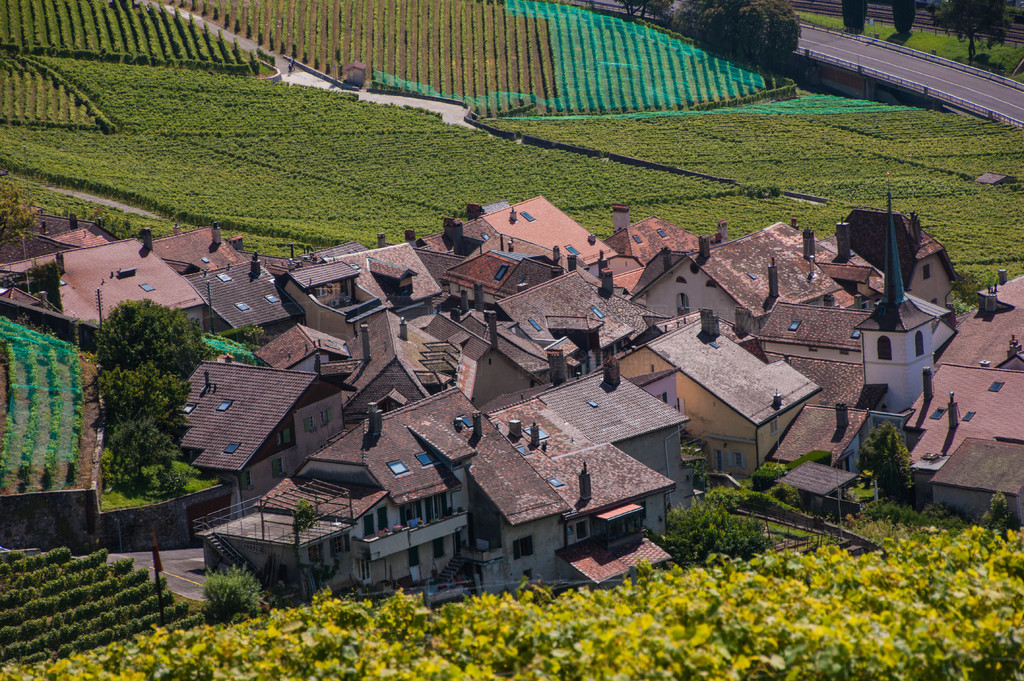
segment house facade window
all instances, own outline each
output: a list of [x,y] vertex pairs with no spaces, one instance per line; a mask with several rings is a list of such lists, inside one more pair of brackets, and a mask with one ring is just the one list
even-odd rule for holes
[[377,530],[384,530],[388,529],[388,515],[386,507],[382,507],[377,509]]
[[733,451],[730,456],[731,466],[739,468],[745,468],[745,456],[742,452]]
[[931,276],[931,268],[930,264],[924,264],[922,267],[922,279],[929,279]]
[[290,428],[285,428],[277,433],[276,437],[277,445],[280,446],[289,446],[292,442],[292,436]]
[[372,537],[374,534],[374,519],[372,514],[367,514],[363,519],[363,533],[364,537]]
[[775,419],[771,421],[770,426],[770,433],[774,435],[778,433],[779,426],[778,425],[778,421],[779,420]]
[[315,417],[311,416],[303,419],[304,431],[307,432],[313,432],[317,429]]
[[892,360],[892,347],[890,339],[886,336],[879,336],[877,343],[877,355],[879,360],[884,360],[888,361]]
[[333,408],[329,407],[324,410],[320,410],[320,415],[321,425],[325,426],[332,421],[332,409]]
[[359,580],[363,582],[369,582],[370,578],[370,562],[368,561],[358,559],[355,561],[356,573]]
[[528,556],[533,554],[533,544],[532,535],[515,540],[513,543],[513,555],[514,559],[518,559],[524,556]]
[[308,555],[311,563],[322,563],[324,560],[323,551],[323,547],[321,543],[315,543],[308,546]]
[[331,538],[331,551],[334,556],[344,553],[350,552],[350,546],[349,535],[345,534]]
[[924,337],[922,331],[918,330],[915,335],[915,352],[917,357],[921,357],[924,353]]
[[724,471],[726,468],[726,453],[721,450],[715,450],[715,466],[717,470]]
[[243,489],[253,489],[253,482],[252,473],[249,469],[242,472],[241,481]]
[[575,524],[575,531],[577,539],[580,540],[585,539],[588,535],[588,529],[586,521],[582,520]]
[[276,458],[272,460],[272,473],[274,477],[282,477],[285,475],[284,470],[283,458]]
[[682,314],[687,314],[690,310],[689,301],[688,297],[686,293],[680,292],[678,298],[678,312]]
[[444,544],[445,544],[444,537],[440,537],[433,540],[433,558],[439,558],[443,557],[445,553],[445,549]]
[[420,562],[419,547],[418,545],[416,546],[412,546],[408,551],[408,559],[410,568],[419,566]]

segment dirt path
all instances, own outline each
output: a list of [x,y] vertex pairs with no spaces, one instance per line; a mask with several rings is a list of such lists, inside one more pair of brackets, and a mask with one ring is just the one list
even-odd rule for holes
[[135,214],[154,219],[163,219],[161,216],[133,206],[87,193],[48,185],[43,185],[46,189],[70,196],[121,210],[125,212]]

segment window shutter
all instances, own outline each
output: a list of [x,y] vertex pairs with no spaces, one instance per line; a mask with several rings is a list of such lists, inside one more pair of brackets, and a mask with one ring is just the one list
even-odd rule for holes
[[363,532],[364,536],[372,536],[374,533],[374,524],[372,515],[367,514],[363,519]]
[[516,539],[513,543],[513,558],[518,560],[521,556],[520,540]]
[[387,508],[378,508],[377,513],[378,529],[380,530],[387,529],[388,525]]
[[533,548],[532,535],[527,537],[523,539],[524,543],[523,552],[526,555],[533,555]]

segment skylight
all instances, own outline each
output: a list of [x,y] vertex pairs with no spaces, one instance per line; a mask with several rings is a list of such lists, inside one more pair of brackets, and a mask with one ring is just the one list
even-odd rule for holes
[[850,337],[853,339],[858,339],[861,337],[861,333],[859,330],[855,330],[851,332]]
[[230,454],[235,452],[240,446],[241,442],[232,442],[227,445],[223,451],[223,453]]
[[438,461],[433,455],[429,453],[424,451],[419,453],[415,455],[417,459],[421,464],[421,465],[426,466],[437,463]]
[[242,302],[235,303],[235,307],[241,311],[247,311],[251,309],[246,303]]
[[963,421],[966,421],[965,422],[969,421],[975,416],[976,412],[974,411],[968,411],[964,417],[963,416]]
[[574,247],[571,245],[567,245],[566,248],[569,253],[573,255],[579,255],[579,251]]
[[789,324],[788,329],[790,331],[796,331],[799,327],[801,323],[802,320],[794,320]]
[[494,279],[500,281],[507,273],[509,269],[509,264],[502,264],[495,275]]
[[719,349],[720,346],[719,346],[717,342],[712,341],[708,343],[712,348]]
[[528,322],[535,330],[539,332],[542,330],[538,323],[532,318],[528,318]]
[[516,445],[516,450],[520,452],[519,453],[524,455],[526,454],[526,450],[524,445]]
[[154,288],[153,286],[147,283],[142,283],[144,284],[140,284],[140,288],[144,291],[147,292],[151,292],[155,289]]
[[190,414],[193,412],[197,405],[194,403],[189,403],[184,406],[183,410],[185,414]]
[[932,413],[930,418],[934,420],[938,420],[942,418],[947,409],[943,407],[937,409]]
[[209,258],[205,257],[201,257],[201,261],[206,264],[208,264],[211,262]]
[[991,392],[998,392],[1003,386],[1005,382],[996,381],[987,389]]
[[552,477],[547,480],[553,487],[557,488],[565,486],[565,483],[560,480],[560,479],[556,477]]
[[267,301],[271,303],[276,303],[281,302],[279,298],[272,294],[267,294],[269,295],[264,296]]
[[233,403],[233,400],[223,400],[218,406],[216,410],[222,412],[227,411]]
[[486,241],[490,239],[491,238],[489,234],[485,233],[482,233],[482,240]]
[[473,423],[469,416],[462,415],[464,416],[456,417],[456,421],[461,423],[465,427],[472,427]]
[[754,280],[758,279],[756,275],[751,273],[747,273],[747,275],[750,279]]
[[536,219],[529,213],[524,211],[520,213],[520,215],[529,222],[534,222]]
[[227,282],[232,281],[231,277],[225,273],[217,274],[217,278],[223,282]]
[[590,407],[595,408],[597,408],[599,404],[593,401],[588,401],[587,403]]
[[406,473],[410,471],[407,465],[401,461],[397,461],[388,462],[387,465],[393,474],[397,476]]
[[667,238],[667,236],[664,230],[660,228],[656,230],[656,233],[662,238]]
[[639,235],[633,235],[633,239],[637,244],[641,244],[642,242],[642,240]]
[[605,318],[605,314],[604,314],[595,306],[591,306],[591,310],[599,319],[603,319]]

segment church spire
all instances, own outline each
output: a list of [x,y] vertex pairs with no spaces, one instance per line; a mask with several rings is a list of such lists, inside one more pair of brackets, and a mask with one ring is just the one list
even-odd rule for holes
[[903,283],[892,208],[891,192],[888,192],[888,230],[886,236],[885,267],[885,278],[884,295],[878,306],[883,313],[893,309],[907,300]]

